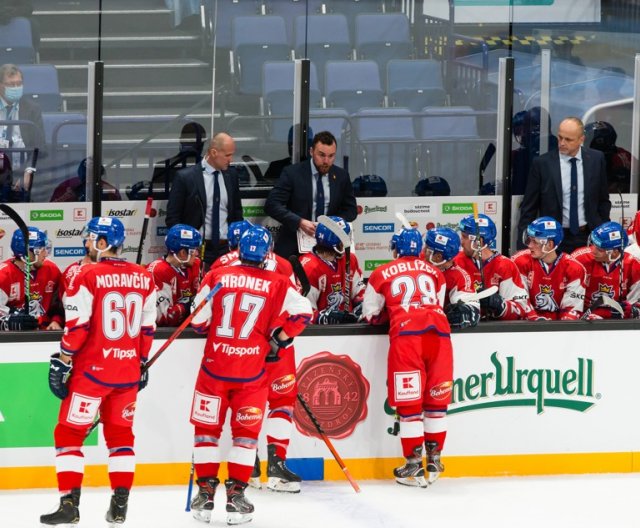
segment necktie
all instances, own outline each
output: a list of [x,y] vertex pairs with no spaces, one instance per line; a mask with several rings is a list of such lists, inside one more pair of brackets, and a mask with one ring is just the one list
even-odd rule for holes
[[571,176],[569,220],[569,227],[570,231],[573,235],[577,235],[579,232],[578,207],[578,191],[577,186],[578,182],[577,171],[577,158],[574,157],[569,160],[571,164]]
[[317,180],[316,190],[315,211],[315,216],[316,220],[325,213],[324,208],[325,203],[324,190],[322,180],[322,174],[318,173]]
[[213,195],[212,214],[212,233],[211,238],[213,247],[216,248],[219,244],[219,225],[220,217],[219,219],[220,203],[220,188],[218,179],[219,171],[214,171],[213,173],[214,191]]

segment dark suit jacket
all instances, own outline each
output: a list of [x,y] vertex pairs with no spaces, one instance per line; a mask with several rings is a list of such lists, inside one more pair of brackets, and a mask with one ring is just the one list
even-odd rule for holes
[[[206,194],[202,166],[198,164],[177,172],[170,191],[165,222],[168,228],[180,222],[199,229],[203,226],[206,210]],[[228,196],[228,208],[227,223],[242,220],[243,214],[237,173],[233,169],[223,172],[224,181]]]
[[26,148],[32,149],[36,147],[42,149],[44,145],[44,129],[41,109],[35,102],[25,97],[20,100],[19,107],[19,119],[31,121],[36,127],[24,126],[20,130]]
[[[265,213],[281,223],[282,227],[274,249],[277,254],[286,258],[293,254],[298,254],[297,237],[296,233],[301,219],[312,220],[314,206],[312,180],[312,168],[311,159],[288,166],[282,172],[280,177],[268,195],[265,205]],[[357,215],[357,206],[349,174],[344,169],[333,165],[328,174],[330,199],[326,214],[338,216],[349,222],[353,221]]]
[[[534,159],[532,165],[522,203],[520,207],[520,219],[518,225],[520,235],[534,219],[543,216],[550,216],[562,223],[563,202],[562,197],[562,184],[559,154],[558,150],[552,150],[541,156]],[[602,223],[610,220],[611,203],[609,199],[605,158],[602,152],[588,148],[581,147],[584,179],[584,199],[585,217],[590,231]]]

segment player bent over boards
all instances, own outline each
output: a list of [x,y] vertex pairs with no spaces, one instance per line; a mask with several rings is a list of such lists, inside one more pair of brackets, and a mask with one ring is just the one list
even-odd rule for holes
[[310,320],[312,311],[309,301],[298,293],[289,279],[264,269],[264,262],[271,248],[272,240],[268,230],[260,226],[253,226],[241,236],[239,246],[240,265],[212,269],[204,279],[202,286],[195,299],[196,306],[218,283],[222,285],[217,295],[194,317],[192,324],[197,332],[208,333],[204,353],[195,388],[190,421],[194,426],[194,463],[197,476],[198,494],[190,505],[195,519],[209,523],[214,506],[214,495],[220,482],[217,476],[222,458],[219,443],[227,411],[231,410],[232,447],[228,456],[229,478],[224,482],[227,495],[226,508],[228,524],[241,524],[251,520],[254,507],[244,493],[254,466],[258,436],[261,428],[268,395],[268,378],[265,373],[265,361],[278,361],[281,349],[291,345],[293,337],[299,334]]

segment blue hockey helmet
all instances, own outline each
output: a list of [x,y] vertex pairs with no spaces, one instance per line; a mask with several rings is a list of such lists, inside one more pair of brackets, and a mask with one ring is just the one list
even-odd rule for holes
[[431,176],[418,181],[414,189],[415,196],[449,196],[451,192],[450,186],[446,180],[438,176]]
[[490,246],[493,244],[497,235],[497,230],[494,222],[486,214],[479,214],[477,224],[473,214],[470,214],[461,219],[458,226],[460,231],[474,237],[479,235],[483,240],[485,245]]
[[523,243],[527,246],[529,237],[545,241],[552,240],[556,247],[562,242],[564,235],[563,229],[561,223],[549,216],[545,216],[537,219],[530,223],[526,230],[523,233]]
[[230,249],[235,249],[238,247],[239,241],[243,233],[247,231],[253,224],[247,220],[241,220],[229,224],[227,234],[228,244]]
[[200,232],[191,226],[184,224],[176,224],[169,228],[165,237],[165,247],[172,253],[177,253],[182,249],[192,250],[200,248],[202,238]]
[[618,222],[610,221],[602,224],[594,229],[590,235],[590,243],[603,250],[612,250],[616,249],[623,251],[628,244],[628,236],[626,232]]
[[452,260],[458,253],[460,248],[460,239],[457,233],[453,229],[446,227],[436,227],[436,228],[429,229],[425,235],[425,245],[435,253],[441,254],[445,262]]
[[[48,250],[50,247],[50,243],[45,232],[36,227],[28,226],[29,236],[28,246],[30,250],[35,251],[44,248]],[[25,257],[27,254],[27,250],[22,232],[20,229],[14,231],[11,242],[11,249],[15,257]]]
[[[333,249],[338,255],[342,255],[344,252],[341,242],[337,235],[332,232],[329,228],[319,223],[316,228],[315,237],[318,245]],[[347,235],[350,235],[351,231],[349,226],[341,217],[335,216],[330,216],[330,218],[340,226]]]
[[399,256],[419,256],[422,249],[423,244],[421,235],[418,229],[409,229],[403,228],[395,235],[396,239],[394,248]]
[[125,231],[124,226],[120,220],[116,217],[108,216],[103,217],[94,217],[89,221],[85,227],[86,236],[93,240],[97,240],[100,238],[104,238],[109,246],[113,248],[118,248],[124,243],[125,237]]
[[239,256],[242,261],[261,263],[265,260],[272,247],[272,238],[268,229],[260,225],[253,225],[241,235],[239,243]]

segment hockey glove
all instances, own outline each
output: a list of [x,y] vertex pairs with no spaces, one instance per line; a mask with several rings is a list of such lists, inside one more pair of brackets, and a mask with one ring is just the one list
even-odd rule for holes
[[266,362],[276,362],[280,360],[280,350],[289,347],[292,343],[294,338],[289,338],[285,340],[281,340],[278,336],[283,329],[280,327],[275,329],[271,336],[270,341],[271,350],[270,350],[265,359]]
[[38,329],[38,322],[36,318],[28,314],[19,311],[11,314],[3,321],[3,326],[5,330],[14,331],[30,331]]
[[627,301],[620,301],[620,304],[624,311],[624,317],[616,310],[611,310],[612,315],[611,318],[614,319],[636,319],[640,318],[640,308],[637,304],[630,303]]
[[446,316],[452,329],[461,329],[475,326],[479,323],[480,315],[479,310],[467,304],[461,303],[454,304],[450,304],[445,310]]
[[138,385],[139,391],[143,390],[147,385],[149,380],[149,370],[150,369],[146,368],[147,361],[146,360],[141,362],[141,374],[140,379]]
[[66,398],[68,394],[67,382],[70,376],[72,369],[72,363],[64,363],[60,358],[60,353],[55,353],[50,357],[49,380],[49,386],[52,393],[57,397],[62,400]]
[[480,299],[481,311],[488,316],[492,317],[497,318],[501,317],[506,311],[506,304],[504,300],[499,293],[495,293],[487,298]]
[[326,309],[321,311],[318,318],[318,324],[323,325],[350,324],[358,322],[358,318],[350,312],[332,309]]

